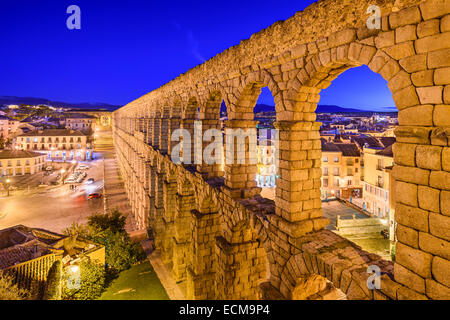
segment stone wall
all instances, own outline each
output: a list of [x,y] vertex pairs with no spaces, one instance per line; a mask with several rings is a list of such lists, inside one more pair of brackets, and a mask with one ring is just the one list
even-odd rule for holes
[[[441,299],[450,297],[450,145],[450,2],[444,0],[410,1],[376,1],[383,13],[380,30],[369,30],[365,25],[368,15],[365,10],[374,1],[340,0],[333,1],[321,0],[284,22],[279,22],[213,58],[115,112],[113,128],[118,160],[139,229],[152,229],[158,249],[172,267],[176,281],[186,281],[190,299],[267,297],[266,292],[257,292],[258,286],[287,298],[299,297],[296,286],[323,288],[319,275],[327,279],[353,299]],[[322,215],[320,196],[321,160],[320,127],[315,114],[321,91],[347,69],[365,65],[386,79],[399,112],[399,126],[396,131],[397,141],[394,147],[394,169],[397,229],[397,261],[394,265],[362,250],[348,241],[323,229],[329,223]],[[255,165],[226,165],[224,170],[206,165],[182,166],[171,162],[170,136],[175,129],[182,128],[192,132],[195,119],[200,119],[210,128],[218,124],[221,100],[226,102],[229,118],[227,128],[254,128],[253,109],[263,86],[269,87],[275,99],[277,115],[276,127],[280,130],[280,178],[277,182],[275,202],[261,198],[254,182]],[[384,273],[380,290],[369,290],[366,283],[368,278],[367,266],[378,265]],[[318,291],[313,297],[325,296]]]

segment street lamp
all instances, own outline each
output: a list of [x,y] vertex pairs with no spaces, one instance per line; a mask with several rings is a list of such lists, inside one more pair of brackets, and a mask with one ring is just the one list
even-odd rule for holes
[[7,196],[9,197],[10,195],[10,186],[11,180],[8,178],[6,181]]

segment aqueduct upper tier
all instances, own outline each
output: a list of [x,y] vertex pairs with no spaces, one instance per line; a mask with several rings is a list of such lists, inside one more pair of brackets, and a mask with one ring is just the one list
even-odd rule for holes
[[[336,287],[342,290],[349,299],[450,299],[450,1],[444,0],[321,0],[286,21],[277,23],[120,109],[113,114],[114,139],[121,171],[139,229],[152,229],[156,246],[178,282],[186,281],[188,299],[251,299],[255,298],[314,299],[334,297]],[[323,228],[329,223],[322,215],[320,195],[321,177],[321,144],[315,111],[322,90],[348,68],[365,65],[386,79],[399,112],[399,126],[396,131],[397,141],[394,147],[394,168],[397,230],[396,263],[390,263],[364,251],[350,242]],[[275,202],[260,197],[255,181],[256,166],[248,164],[183,166],[173,163],[170,157],[173,144],[170,138],[174,129],[183,128],[192,133],[196,119],[202,121],[204,130],[219,127],[220,104],[224,101],[228,110],[227,128],[254,128],[253,108],[262,89],[268,86],[275,99],[280,140],[279,176]],[[367,267],[378,265],[383,272],[380,289],[369,290]],[[370,5],[378,5],[382,15],[380,29],[368,29],[366,23],[370,15],[366,13]]]

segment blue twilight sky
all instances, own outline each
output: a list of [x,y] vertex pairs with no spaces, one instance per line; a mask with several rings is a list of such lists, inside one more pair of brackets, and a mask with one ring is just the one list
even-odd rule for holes
[[[182,73],[279,20],[285,20],[315,1],[311,0],[230,0],[224,1],[208,0],[185,1],[119,0],[2,0],[0,4],[0,95],[37,97],[68,102],[100,102],[123,105],[164,84]],[[321,104],[334,104],[346,107],[360,107],[365,109],[385,107],[395,107],[384,79],[362,67],[348,71],[336,80],[331,87],[322,92]],[[81,7],[81,30],[70,30],[66,27],[67,9],[72,3]],[[269,104],[274,103],[268,90],[264,90],[258,102]]]

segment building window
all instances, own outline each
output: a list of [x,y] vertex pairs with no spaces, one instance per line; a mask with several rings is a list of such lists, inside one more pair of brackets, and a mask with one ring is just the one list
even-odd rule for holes
[[334,167],[334,174],[335,176],[339,176],[339,167]]
[[339,184],[340,179],[338,178],[339,179],[335,179],[334,187],[335,185],[335,187],[339,187],[340,186],[340,182]]
[[323,170],[323,174],[324,176],[328,176],[328,167],[324,167]]
[[335,163],[339,162],[339,157],[335,157],[334,160]]
[[324,157],[323,160],[323,162],[328,162],[328,157]]
[[323,187],[328,187],[328,179],[323,179]]

